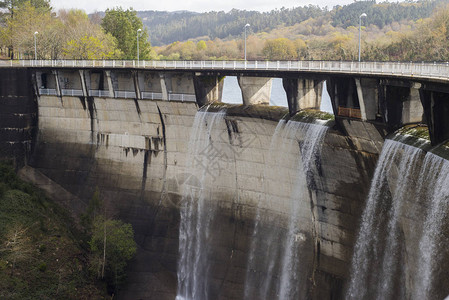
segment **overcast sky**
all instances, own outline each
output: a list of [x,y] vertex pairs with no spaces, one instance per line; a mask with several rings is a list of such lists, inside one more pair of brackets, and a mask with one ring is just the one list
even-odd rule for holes
[[342,5],[352,3],[354,0],[325,0],[321,1],[301,0],[230,0],[221,1],[201,0],[131,0],[133,1],[125,0],[51,0],[52,6],[57,10],[64,8],[75,8],[82,9],[89,13],[97,11],[103,11],[109,8],[120,6],[124,8],[132,7],[136,10],[158,10],[167,11],[186,10],[199,12],[212,11],[228,11],[233,8],[249,10],[268,11],[274,9],[283,7],[288,8],[296,7],[311,4],[317,4],[321,7],[327,6],[330,8],[338,4]]

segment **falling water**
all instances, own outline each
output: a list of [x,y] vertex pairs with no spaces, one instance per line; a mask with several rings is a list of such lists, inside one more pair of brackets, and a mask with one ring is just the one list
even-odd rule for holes
[[[350,284],[345,299],[438,299],[447,295],[432,295],[432,288],[438,283],[442,273],[437,267],[443,263],[442,253],[448,244],[442,229],[444,220],[447,216],[447,210],[449,194],[449,162],[431,153],[425,154],[421,149],[390,140],[386,140],[375,172],[354,251]],[[446,294],[448,288],[440,288]]]
[[230,149],[223,146],[222,133],[225,129],[224,112],[215,113],[199,111],[196,115],[189,142],[187,172],[191,175],[182,188],[179,252],[180,257],[178,263],[178,287],[177,300],[195,300],[210,299],[210,270],[209,259],[211,255],[209,246],[213,243],[212,225],[217,209],[217,201],[212,201],[214,181],[225,178],[228,173],[233,171],[228,165],[231,156],[225,151]]
[[[314,178],[315,165],[319,162],[321,146],[327,127],[322,125],[297,122],[288,122],[281,120],[278,125],[272,138],[268,160],[266,164],[265,177],[265,200],[259,204],[248,262],[245,286],[245,299],[296,299],[307,298],[307,279],[309,275],[311,258],[307,256],[313,255],[314,240],[309,233],[313,232],[314,220],[309,192],[317,187]],[[277,211],[280,207],[284,207],[282,212]]]
[[[404,298],[404,277],[401,257],[403,249],[399,239],[398,219],[403,209],[404,199],[410,191],[413,191],[416,184],[414,175],[418,167],[416,163],[418,155],[423,155],[423,150],[391,140],[386,140],[375,171],[365,210],[362,216],[362,223],[355,247],[353,259],[350,285],[347,294],[347,299],[395,299]],[[388,185],[392,178],[397,178],[397,185]]]
[[[428,210],[424,225],[423,233],[420,240],[419,247],[419,256],[417,278],[414,293],[415,299],[441,299],[448,294],[448,287],[437,287],[439,283],[437,278],[442,275],[438,269],[446,267],[442,260],[445,256],[443,253],[447,252],[449,242],[443,230],[445,220],[448,216],[449,194],[449,162],[442,158],[431,153],[427,153],[424,163],[421,180],[428,185],[421,190],[421,198],[426,199],[429,204]],[[443,294],[437,295],[437,291],[443,291]],[[441,285],[448,285],[444,281]]]

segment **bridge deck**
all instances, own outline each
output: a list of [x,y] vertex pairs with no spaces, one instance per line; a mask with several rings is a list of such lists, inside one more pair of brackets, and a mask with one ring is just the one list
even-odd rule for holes
[[239,72],[248,73],[269,73],[271,74],[280,72],[295,73],[299,72],[308,73],[337,74],[354,74],[405,78],[428,79],[436,80],[445,82],[449,81],[449,63],[407,63],[385,62],[356,62],[334,61],[144,61],[122,60],[11,60],[7,61],[0,61],[0,67],[31,67],[40,68],[44,67],[59,68],[131,68],[151,70],[207,71],[230,73],[235,73]]

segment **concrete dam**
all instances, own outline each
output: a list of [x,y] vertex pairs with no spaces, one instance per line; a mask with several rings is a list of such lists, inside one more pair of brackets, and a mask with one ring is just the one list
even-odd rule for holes
[[[77,217],[84,211],[95,190],[99,190],[108,215],[132,223],[139,251],[128,269],[128,282],[117,295],[121,299],[203,300],[208,299],[443,299],[449,295],[449,222],[449,178],[447,141],[449,137],[449,92],[446,66],[396,65],[391,68],[381,64],[351,65],[340,62],[313,62],[296,65],[273,62],[218,62],[213,66],[208,62],[107,62],[30,62],[0,68],[0,158],[14,161],[20,176],[40,187]],[[244,103],[240,106],[220,103],[224,76],[238,76]],[[289,108],[267,106],[273,76],[282,78]],[[318,112],[324,80],[332,102],[334,117]]]

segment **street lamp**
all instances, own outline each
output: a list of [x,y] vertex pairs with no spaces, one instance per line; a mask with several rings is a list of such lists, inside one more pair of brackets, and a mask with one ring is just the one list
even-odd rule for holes
[[139,28],[137,31],[137,60],[139,64],[139,53],[140,55],[139,50],[139,33],[143,30]]
[[246,28],[250,26],[250,24],[246,24],[244,27],[244,58],[245,62],[247,60],[247,56],[246,43],[247,42],[246,39]]
[[37,44],[36,40],[37,40],[36,36],[38,33],[38,31],[37,31],[35,32],[34,33],[34,48],[35,60],[37,60]]
[[366,13],[362,13],[359,17],[359,45],[358,60],[360,63],[361,59],[361,23],[362,17],[367,17]]

